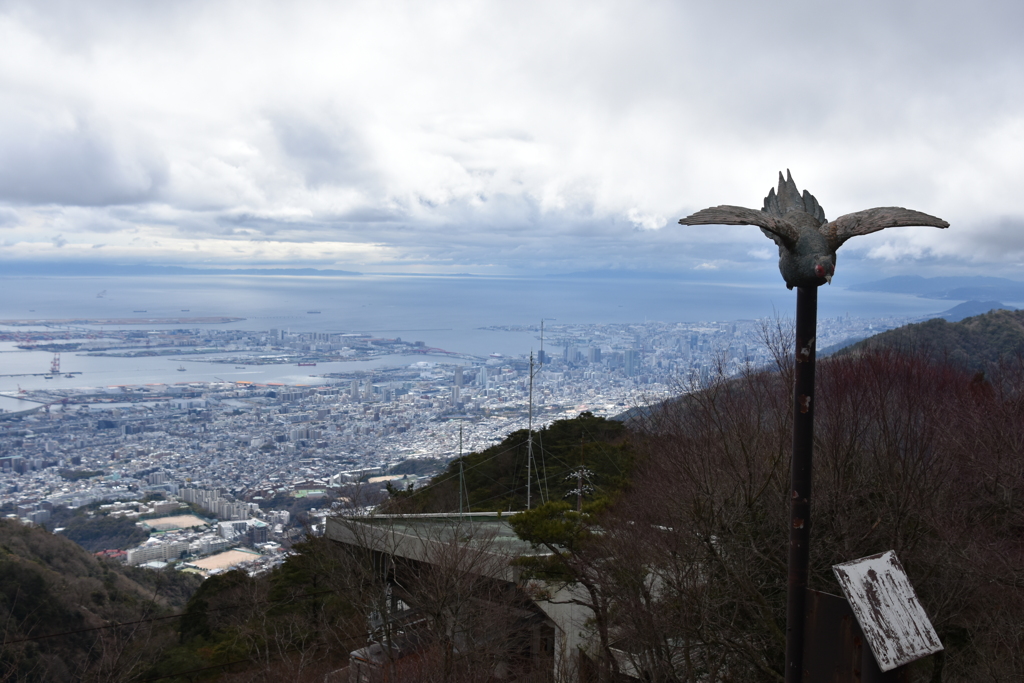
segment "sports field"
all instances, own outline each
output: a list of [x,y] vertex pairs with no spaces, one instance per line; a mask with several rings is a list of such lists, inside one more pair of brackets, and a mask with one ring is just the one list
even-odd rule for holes
[[193,561],[187,563],[191,565],[205,571],[228,568],[241,563],[254,560],[262,556],[256,553],[237,550],[229,550],[208,557]]
[[205,526],[206,522],[194,515],[178,515],[152,519],[143,520],[143,523],[152,529],[159,531],[164,531],[196,527]]

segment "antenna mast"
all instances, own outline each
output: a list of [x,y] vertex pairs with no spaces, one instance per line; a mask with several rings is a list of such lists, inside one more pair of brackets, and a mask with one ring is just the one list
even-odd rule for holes
[[533,369],[534,361],[532,350],[530,356],[529,379],[529,398],[528,421],[528,452],[527,475],[527,510],[531,509],[531,467],[533,459],[533,436],[532,427],[533,405]]
[[[542,501],[546,501],[551,497],[547,486],[546,463],[545,465],[543,444],[541,437],[540,441],[541,461],[541,465],[538,472],[538,482]],[[540,351],[538,361],[539,366],[537,372],[543,371],[542,370],[545,357],[544,352],[544,319],[542,317],[540,327]],[[532,391],[531,393],[531,407],[532,405]],[[534,373],[531,373],[531,382],[532,378]]]

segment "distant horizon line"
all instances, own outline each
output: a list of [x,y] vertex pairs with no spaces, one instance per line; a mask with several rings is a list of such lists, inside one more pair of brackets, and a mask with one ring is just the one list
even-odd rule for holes
[[473,272],[389,271],[360,271],[326,268],[283,266],[255,267],[251,266],[233,267],[220,265],[207,267],[172,264],[128,263],[115,263],[91,261],[0,261],[0,275],[113,276],[135,276],[169,274],[192,275],[250,275],[345,276],[361,277],[368,276],[470,278],[565,278],[610,277],[665,279],[691,279],[695,274],[706,280],[708,272],[673,271],[612,268],[562,272],[523,271],[519,272]]
[[[329,268],[274,266],[261,267],[187,266],[174,264],[114,263],[91,261],[0,261],[0,276],[66,276],[70,277],[192,275],[304,276],[313,277],[394,277],[521,279],[546,279],[597,278],[671,280],[694,282],[709,282],[720,279],[707,271],[678,270],[674,271],[613,268],[601,268],[564,272],[525,271],[512,273],[437,272],[359,271]],[[1001,277],[974,275],[940,275],[936,276],[904,275],[860,281],[842,285],[843,288],[860,289],[874,285],[932,281],[989,282],[1011,283],[1024,285],[1024,281]]]

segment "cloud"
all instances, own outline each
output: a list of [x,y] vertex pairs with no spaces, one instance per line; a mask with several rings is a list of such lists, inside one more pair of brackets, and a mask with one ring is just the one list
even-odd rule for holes
[[955,226],[936,235],[928,231],[912,236],[893,231],[883,240],[877,240],[867,251],[868,257],[893,262],[924,258],[953,259],[971,263],[987,263],[996,265],[1017,264],[1024,260],[1024,216],[1018,217],[1004,217],[979,223]]
[[793,0],[767,5],[753,3],[574,2],[302,3],[183,2],[152,5],[118,2],[5,3],[0,8],[0,40],[8,57],[0,65],[0,155],[0,225],[35,258],[54,248],[42,235],[65,235],[65,250],[102,240],[101,254],[192,263],[196,258],[339,260],[348,268],[435,267],[581,270],[600,267],[693,269],[710,262],[763,267],[775,251],[755,229],[681,229],[674,220],[704,206],[733,203],[757,208],[780,169],[792,168],[798,184],[816,194],[830,218],[871,206],[896,205],[926,210],[954,223],[944,234],[909,230],[844,246],[843,262],[869,260],[882,266],[911,258],[1001,264],[1024,257],[1012,227],[1000,227],[1003,217],[1024,215],[1017,189],[1024,180],[1024,92],[1005,86],[1024,77],[1024,47],[1015,34],[1024,17],[1020,3],[988,2],[982,10],[947,1],[828,6]]
[[665,226],[667,221],[663,215],[649,213],[635,207],[629,209],[626,213],[626,217],[633,225],[639,229],[650,230],[656,230]]
[[10,208],[0,207],[0,228],[13,227],[19,223],[20,219],[18,213]]
[[5,161],[0,167],[0,197],[18,204],[65,204],[98,206],[110,204],[136,203],[154,199],[167,177],[166,165],[160,154],[143,143],[94,120],[87,113],[64,109],[44,111],[40,103],[30,103],[16,96],[6,100],[5,107],[0,110],[0,155]]
[[295,112],[285,112],[279,115],[269,116],[268,120],[282,156],[279,163],[292,167],[301,173],[305,185],[311,188],[326,186],[355,187],[367,187],[378,181],[372,165],[372,156],[359,137],[359,133],[348,127],[341,116],[325,113],[322,121],[311,120],[308,116],[302,117]]

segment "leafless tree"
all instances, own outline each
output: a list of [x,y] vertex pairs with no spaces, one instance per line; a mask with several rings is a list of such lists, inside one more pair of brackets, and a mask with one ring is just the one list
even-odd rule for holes
[[[922,680],[975,680],[981,670],[992,680],[1018,680],[1024,671],[1019,624],[1024,623],[1021,495],[1024,454],[1024,401],[1010,366],[994,382],[906,353],[876,351],[859,356],[828,359],[818,363],[811,587],[838,594],[831,565],[890,549],[895,549],[948,649],[912,670]],[[737,379],[713,378],[698,390],[651,412],[639,434],[638,451],[646,454],[630,491],[604,520],[610,580],[619,585],[615,630],[636,669],[655,681],[781,680],[785,614],[786,530],[792,389],[783,362],[779,372],[749,372]]]
[[389,665],[403,667],[404,680],[427,681],[488,681],[499,675],[521,680],[549,680],[552,654],[549,649],[540,666],[534,654],[542,617],[515,582],[515,570],[510,565],[511,555],[496,538],[495,531],[474,523],[471,517],[408,517],[366,519],[334,520],[343,529],[347,541],[338,545],[347,556],[351,595],[356,596],[356,611],[365,616],[369,636],[382,644],[414,642],[413,648],[395,653],[403,660]]

